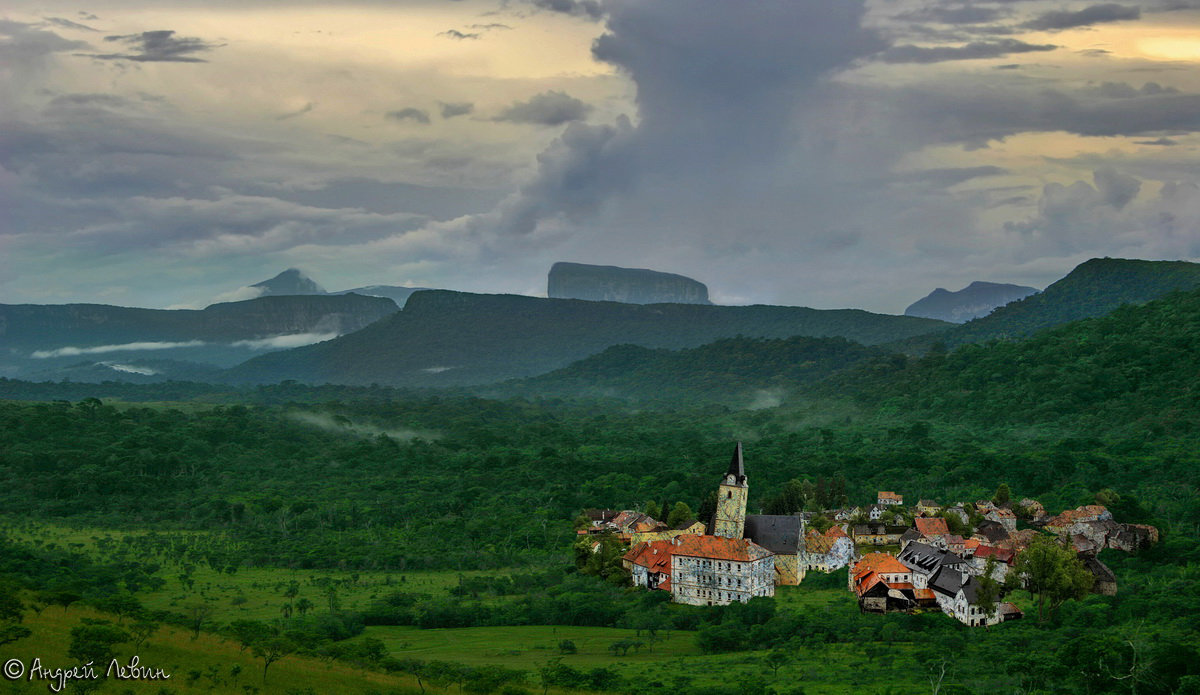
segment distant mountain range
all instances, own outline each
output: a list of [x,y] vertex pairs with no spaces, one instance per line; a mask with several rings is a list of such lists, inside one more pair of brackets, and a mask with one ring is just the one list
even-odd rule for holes
[[638,304],[678,303],[689,304],[709,304],[708,289],[703,283],[681,275],[650,270],[559,262],[553,265],[548,275],[548,297],[553,298],[610,301]]
[[[0,375],[45,378],[75,378],[90,374],[118,378],[126,376],[179,376],[164,366],[192,364],[229,367],[255,354],[326,340],[358,330],[399,310],[391,299],[350,294],[337,296],[321,295],[268,296],[246,301],[216,304],[201,310],[163,310],[88,304],[48,305],[0,305]],[[194,365],[186,366],[187,379],[209,371]],[[160,360],[152,366],[145,359]]]
[[1039,292],[1035,288],[1009,284],[1002,284],[976,281],[960,291],[951,292],[943,288],[937,288],[930,294],[909,306],[904,315],[936,319],[953,323],[961,323],[988,315],[997,308]]
[[325,292],[318,284],[294,269],[255,286],[269,294],[254,300],[213,305],[203,310],[160,310],[91,305],[0,305],[0,375],[15,378],[163,380],[168,378],[267,384],[289,379],[307,383],[373,384],[421,387],[485,387],[504,392],[656,398],[688,392],[729,403],[754,390],[801,385],[889,353],[922,354],[935,347],[1017,338],[1083,318],[1102,316],[1124,304],[1140,304],[1175,291],[1200,287],[1200,264],[1181,262],[1092,259],[1046,289],[959,325],[921,317],[880,315],[858,310],[817,310],[800,307],[685,304],[639,304],[467,293],[382,286],[359,288],[374,293],[392,292],[400,299]]
[[260,290],[262,296],[303,295],[336,295],[355,294],[368,296],[389,298],[402,308],[414,292],[431,288],[381,285],[373,285],[333,292],[329,292],[311,278],[295,267],[284,271],[272,278],[249,286]]
[[641,305],[505,295],[483,295],[441,291],[415,292],[402,312],[360,331],[326,343],[261,356],[227,372],[233,381],[265,383],[289,379],[311,383],[380,384],[403,386],[452,386],[481,384],[545,373],[620,344],[676,349],[699,346],[718,339],[738,336],[780,338],[795,336],[842,337],[868,345],[929,333],[947,324],[927,319],[875,314],[859,310],[818,310],[800,307],[667,304]]

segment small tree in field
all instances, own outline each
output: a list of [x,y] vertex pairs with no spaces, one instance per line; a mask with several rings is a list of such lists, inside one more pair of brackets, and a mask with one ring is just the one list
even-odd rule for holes
[[273,663],[296,651],[296,644],[283,637],[271,637],[255,643],[252,647],[254,655],[264,660],[263,681],[265,685],[269,666]]

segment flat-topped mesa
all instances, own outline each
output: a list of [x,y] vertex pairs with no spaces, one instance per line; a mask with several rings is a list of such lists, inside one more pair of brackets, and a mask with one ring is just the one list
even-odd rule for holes
[[593,301],[610,301],[634,304],[675,303],[688,304],[709,304],[707,286],[686,276],[650,270],[559,262],[553,265],[548,276],[548,294],[549,298],[577,299]]

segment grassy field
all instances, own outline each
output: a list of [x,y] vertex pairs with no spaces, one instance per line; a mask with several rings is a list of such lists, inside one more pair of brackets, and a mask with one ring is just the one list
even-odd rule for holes
[[[107,682],[98,693],[142,693],[177,692],[285,695],[340,693],[354,694],[381,693],[401,695],[421,692],[413,679],[364,671],[342,664],[295,656],[288,656],[271,665],[263,682],[263,662],[248,651],[240,651],[236,643],[203,633],[194,641],[190,633],[164,626],[139,648],[127,645],[116,653],[123,664],[136,652],[143,667],[160,668],[171,676],[168,680]],[[33,632],[32,637],[0,647],[2,661],[17,658],[28,666],[36,656],[48,667],[68,666],[75,662],[66,656],[72,629],[86,619],[113,618],[89,609],[73,607],[66,611],[52,606],[39,615],[29,614],[23,623]],[[27,678],[9,684],[6,693],[49,693],[46,681],[28,682]]]
[[[760,677],[783,692],[795,691],[810,695],[907,695],[928,692],[928,685],[915,680],[908,645],[896,645],[887,650],[867,649],[850,644],[822,645],[789,651],[792,661],[780,668],[776,676],[764,662],[765,652],[703,655],[695,644],[695,633],[676,632],[634,653],[616,657],[607,648],[615,641],[637,638],[634,630],[582,627],[525,626],[422,630],[408,627],[369,627],[365,634],[382,640],[394,656],[457,662],[472,665],[496,665],[533,671],[553,658],[561,658],[564,664],[580,669],[608,667],[647,690],[696,686],[730,685],[730,694],[739,692],[736,683]],[[562,640],[572,640],[578,649],[577,654],[560,654],[557,645]]]
[[[762,651],[707,655],[698,647],[696,632],[660,633],[655,640],[629,629],[567,626],[520,626],[425,630],[401,626],[375,626],[356,639],[381,639],[391,657],[446,661],[471,666],[493,665],[529,671],[528,690],[540,692],[535,671],[554,658],[578,669],[610,668],[641,689],[685,689],[689,686],[715,686],[761,678],[783,693],[881,695],[905,695],[929,692],[921,673],[913,671],[912,644],[818,644],[789,650],[790,661],[773,674]],[[163,586],[136,594],[144,607],[181,613],[199,600],[212,606],[212,624],[225,624],[238,619],[272,620],[283,616],[286,605],[295,613],[301,601],[307,599],[315,615],[329,611],[331,594],[338,608],[355,611],[392,591],[441,595],[458,583],[459,577],[500,572],[349,572],[251,567],[238,568],[233,574],[190,562],[163,561]],[[290,656],[273,665],[266,686],[261,681],[262,662],[234,642],[206,632],[194,641],[189,632],[165,627],[137,652],[145,664],[162,667],[174,675],[167,692],[270,693],[364,693],[421,692],[415,680],[375,673],[313,658]],[[108,562],[122,558],[147,560],[145,547],[126,540],[144,533],[8,523],[6,533],[35,545],[69,548]],[[49,663],[66,664],[70,629],[84,618],[107,617],[81,606],[65,611],[53,605],[26,618],[34,636],[0,648],[0,657],[28,659],[38,655]],[[776,594],[777,611],[804,610],[834,613],[858,612],[852,594],[846,590],[844,570],[833,577],[814,576],[799,587],[779,587]],[[108,684],[102,692],[158,693],[161,685]],[[620,656],[609,647],[623,640],[640,640],[644,646]],[[43,685],[15,685],[15,692],[46,692]],[[577,647],[576,653],[560,654],[559,643],[569,639]],[[185,580],[179,571],[184,564],[191,565]],[[130,646],[121,655],[133,654]]]

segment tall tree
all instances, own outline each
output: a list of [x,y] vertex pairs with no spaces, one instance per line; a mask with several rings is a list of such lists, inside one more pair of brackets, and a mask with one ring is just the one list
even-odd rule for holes
[[1077,557],[1073,551],[1063,545],[1055,538],[1047,536],[1036,536],[1028,548],[1019,555],[1013,571],[1030,595],[1036,599],[1038,606],[1039,621],[1045,622],[1066,600],[1083,598],[1094,584],[1094,577]]

